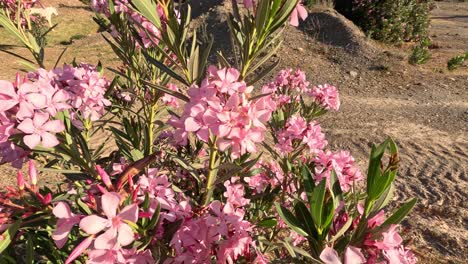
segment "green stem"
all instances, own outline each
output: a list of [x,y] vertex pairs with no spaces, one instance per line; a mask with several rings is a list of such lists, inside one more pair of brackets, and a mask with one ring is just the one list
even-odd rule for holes
[[215,168],[216,159],[217,155],[217,149],[215,145],[216,140],[211,144],[210,149],[209,172],[208,174],[205,197],[203,204],[204,206],[208,205],[210,201],[213,194],[214,184],[217,174],[217,168]]

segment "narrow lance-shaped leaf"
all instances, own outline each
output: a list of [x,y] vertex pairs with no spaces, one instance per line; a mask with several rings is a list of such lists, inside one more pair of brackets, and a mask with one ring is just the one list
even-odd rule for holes
[[275,203],[275,206],[279,215],[284,221],[287,225],[297,233],[303,236],[308,236],[307,232],[303,230],[300,226],[300,224],[293,214],[286,208],[279,204],[280,203]]

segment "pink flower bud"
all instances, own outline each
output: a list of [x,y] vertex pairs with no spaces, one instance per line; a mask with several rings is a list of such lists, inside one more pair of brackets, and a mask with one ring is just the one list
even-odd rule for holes
[[32,186],[36,186],[37,184],[37,171],[33,160],[29,160],[29,178],[32,185]]
[[102,194],[109,192],[107,190],[107,189],[102,186],[98,184],[97,186],[96,184],[96,186]]
[[51,203],[52,197],[51,193],[46,194],[46,196],[44,196],[38,192],[36,194],[37,197],[43,205],[47,205]]
[[112,189],[112,183],[110,177],[106,172],[106,171],[102,169],[98,164],[96,167],[96,169],[103,182],[106,186],[107,188]]
[[20,191],[24,190],[25,186],[25,182],[23,173],[20,171],[18,171],[17,176],[17,184]]

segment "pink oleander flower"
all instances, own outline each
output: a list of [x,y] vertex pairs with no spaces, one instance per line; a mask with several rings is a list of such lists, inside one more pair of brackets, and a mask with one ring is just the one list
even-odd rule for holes
[[334,170],[340,183],[341,189],[346,192],[348,192],[353,184],[353,182],[357,182],[363,179],[362,174],[356,164],[354,159],[348,151],[342,151],[335,153],[328,151],[319,153],[316,159],[316,166],[315,170],[316,174],[316,183],[320,182],[324,178],[329,179],[331,171]]
[[320,260],[321,260],[326,264],[362,264],[367,262],[366,259],[362,253],[360,248],[350,246],[346,248],[344,255],[344,262],[342,262],[337,252],[333,248],[329,247],[325,247],[321,253],[320,256]]
[[33,149],[38,145],[48,148],[54,147],[60,143],[57,139],[53,133],[58,133],[64,131],[65,127],[62,121],[58,120],[49,120],[49,114],[43,113],[35,113],[33,118],[26,118],[18,125],[18,129],[26,134],[23,139],[24,143],[31,149]]
[[52,238],[59,249],[61,249],[65,244],[68,238],[69,234],[73,227],[75,225],[79,224],[80,220],[80,216],[72,213],[68,204],[64,202],[60,202],[55,205],[53,210],[53,214],[58,218],[57,225],[57,229],[52,233]]
[[324,84],[326,85],[320,85],[312,88],[310,92],[308,94],[314,99],[316,103],[323,107],[324,109],[338,111],[340,106],[340,102],[339,95],[337,88],[328,84]]
[[149,195],[150,201],[150,206],[149,211],[153,214],[159,204],[161,208],[160,219],[169,221],[170,222],[174,222],[179,219],[187,217],[187,210],[190,210],[190,206],[183,201],[178,202],[183,199],[178,198],[172,187],[171,183],[166,175],[158,175],[158,169],[150,168],[147,175],[142,175],[139,179],[138,184],[140,187],[139,193],[141,200],[145,200],[145,195]]
[[11,109],[16,106],[18,106],[18,110],[15,111],[16,117],[21,120],[29,117],[30,119],[34,114],[34,109],[40,109],[46,107],[47,99],[45,95],[40,93],[38,86],[32,83],[24,83],[20,85],[17,91],[11,83],[4,81],[0,81],[0,113]]
[[376,241],[372,244],[379,249],[384,250],[391,250],[400,246],[403,240],[399,234],[396,230],[398,227],[398,225],[391,225],[387,232],[383,232],[382,234],[383,236],[383,240],[381,241]]
[[388,264],[413,264],[417,263],[418,260],[416,256],[408,249],[401,245],[400,247],[389,250],[385,250],[384,249],[383,254],[385,258],[388,262]]
[[[178,108],[179,107],[179,103],[177,99],[173,96],[166,94],[161,98],[161,99],[165,105],[170,106],[174,108]],[[179,90],[177,86],[173,84],[168,84],[167,87],[170,90],[175,91],[179,91]]]
[[105,232],[97,237],[94,243],[95,247],[104,248],[110,248],[117,243],[121,246],[126,246],[130,244],[134,241],[134,234],[132,228],[124,221],[136,222],[138,218],[138,207],[136,204],[132,204],[125,207],[117,214],[118,207],[121,199],[119,194],[114,192],[109,192],[102,195],[101,202],[102,210],[106,218],[101,217],[97,215],[91,215],[84,218],[80,221],[80,229],[91,235],[97,234],[106,229]]
[[272,111],[276,108],[276,104],[269,96],[265,96],[256,100],[249,100],[253,88],[247,86],[245,82],[238,80],[240,74],[237,70],[232,68],[220,70],[213,66],[208,68],[208,77],[202,83],[200,87],[193,85],[188,91],[190,100],[184,107],[184,111],[180,118],[172,117],[169,122],[175,129],[174,136],[177,140],[179,144],[187,144],[187,139],[188,133],[194,133],[200,141],[208,142],[210,135],[216,136],[218,148],[222,151],[230,151],[233,159],[237,158],[246,153],[255,153],[257,150],[256,144],[261,143],[264,139],[263,135],[266,130],[265,124],[270,119]]
[[253,168],[263,168],[262,172],[250,177],[245,177],[244,180],[248,183],[249,187],[257,193],[261,193],[269,184],[273,188],[281,184],[284,178],[283,172],[279,166],[275,161],[263,162],[265,161],[261,161]]
[[245,194],[244,187],[242,184],[236,184],[237,180],[237,178],[230,178],[232,179],[227,181],[223,184],[226,188],[226,192],[224,192],[224,197],[228,198],[227,199],[227,203],[231,204],[235,207],[241,207],[247,205],[250,201],[251,200],[244,198]]
[[298,4],[292,12],[289,21],[292,26],[297,27],[299,26],[299,17],[301,20],[305,20],[308,16],[308,12],[304,6],[302,5],[301,0],[299,0]]
[[[94,121],[98,120],[105,112],[105,107],[110,106],[111,102],[105,98],[105,94],[110,83],[97,72],[95,67],[85,64],[80,64],[79,68],[65,65],[61,68],[57,68],[49,72],[41,69],[29,75],[30,79],[34,81],[41,86],[42,91],[46,96],[48,104],[46,110],[52,115],[58,111],[66,109],[72,108],[79,112],[82,117]],[[70,116],[75,119],[76,114]]]
[[217,263],[235,263],[235,260],[249,252],[249,248],[253,243],[250,235],[251,225],[248,221],[243,220],[244,213],[241,209],[237,209],[229,204],[222,205],[220,201],[214,201],[208,206],[208,210],[204,214],[197,218],[192,218],[184,223],[175,234],[170,244],[175,250],[176,256],[167,263],[210,263],[211,256],[216,256]]
[[282,155],[286,155],[290,153],[298,147],[301,142],[307,145],[311,154],[315,155],[321,151],[327,145],[327,141],[325,139],[325,135],[321,131],[321,126],[317,122],[313,121],[307,124],[304,118],[298,115],[294,115],[288,119],[286,123],[285,128],[277,132],[276,137],[278,142],[275,147]]

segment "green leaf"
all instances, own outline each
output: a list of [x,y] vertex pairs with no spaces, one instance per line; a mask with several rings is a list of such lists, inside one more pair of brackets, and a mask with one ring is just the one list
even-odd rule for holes
[[401,206],[396,212],[385,221],[383,225],[386,226],[388,226],[392,224],[399,224],[410,212],[418,201],[417,198],[414,198],[409,201]]
[[143,51],[143,53],[146,59],[152,64],[153,64],[161,70],[188,87],[191,85],[183,78],[176,73],[171,69],[156,59],[152,58],[148,53]]
[[353,218],[351,217],[349,217],[347,221],[342,227],[331,239],[328,243],[332,243],[339,239],[342,236],[346,233],[346,231],[350,228],[353,221]]
[[159,16],[157,12],[158,9],[156,3],[155,3],[151,0],[132,0],[132,4],[136,7],[137,11],[140,13],[152,23],[159,29],[161,30],[161,22]]
[[31,234],[29,234],[27,235],[26,252],[26,263],[31,264],[33,263],[34,257],[34,246]]
[[323,209],[326,190],[326,178],[324,178],[314,189],[311,198],[310,203],[311,207],[312,217],[318,228],[320,233],[322,228],[323,222]]
[[259,222],[258,225],[259,226],[267,228],[272,228],[276,226],[277,224],[277,220],[272,218],[267,218],[269,219],[265,219]]
[[78,206],[81,210],[83,210],[87,215],[91,215],[92,213],[92,212],[88,206],[79,198],[78,197],[76,201]]
[[314,222],[309,211],[305,205],[305,204],[300,201],[299,201],[295,204],[294,208],[296,216],[296,218],[300,224],[301,222],[302,224],[308,234],[308,238],[311,239],[318,240],[318,233],[315,226]]
[[7,230],[3,232],[2,237],[4,239],[0,240],[0,255],[6,249],[7,249],[11,242],[13,238],[16,234],[21,225],[21,220],[18,220],[10,226]]
[[395,188],[394,189],[394,185],[392,182],[382,194],[375,202],[372,207],[370,211],[370,214],[380,211],[383,208],[390,202],[393,196]]
[[307,237],[308,235],[306,231],[305,231],[300,227],[301,225],[297,219],[295,217],[289,210],[278,203],[274,203],[277,211],[280,216],[284,221],[292,230],[301,235]]

